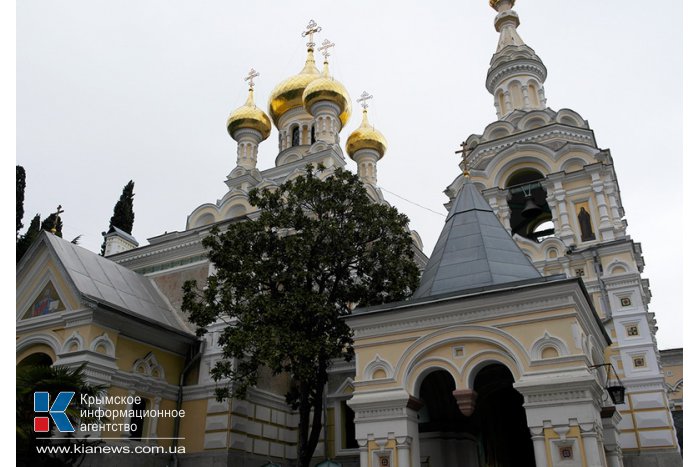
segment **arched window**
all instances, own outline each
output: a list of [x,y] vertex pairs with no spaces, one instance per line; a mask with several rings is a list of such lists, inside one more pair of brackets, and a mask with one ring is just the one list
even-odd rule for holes
[[509,194],[508,204],[511,212],[510,221],[512,234],[517,234],[537,242],[544,238],[554,234],[551,211],[546,200],[547,192],[539,182],[545,178],[540,172],[534,169],[522,169],[511,175],[506,184]]
[[315,127],[313,124],[311,127],[311,144],[313,144],[316,142],[315,131]]
[[294,126],[292,129],[292,146],[298,146],[300,143],[300,130],[299,126]]

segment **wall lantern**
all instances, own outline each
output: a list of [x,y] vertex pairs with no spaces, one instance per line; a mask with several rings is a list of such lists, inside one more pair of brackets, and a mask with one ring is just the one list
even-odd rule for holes
[[[590,369],[596,369],[602,367],[606,367],[606,376],[605,387],[615,405],[621,405],[625,403],[625,388],[622,384],[618,376],[614,367],[611,362],[587,367]],[[610,375],[610,371],[611,367],[615,378],[615,383],[611,382]]]

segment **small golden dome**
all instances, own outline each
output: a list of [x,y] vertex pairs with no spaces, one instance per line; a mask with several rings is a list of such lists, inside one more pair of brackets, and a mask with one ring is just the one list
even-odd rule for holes
[[313,81],[320,77],[320,73],[316,66],[313,53],[313,49],[307,49],[307,59],[305,65],[299,74],[293,76],[286,79],[277,85],[271,93],[269,101],[269,113],[276,126],[282,114],[295,107],[299,107],[303,105],[302,99],[305,88]]
[[340,107],[339,119],[343,127],[351,115],[351,101],[348,93],[344,86],[329,75],[327,60],[324,64],[324,72],[322,77],[316,79],[306,86],[302,97],[304,106],[307,112],[311,113],[311,108],[314,103],[322,101],[329,101],[334,103]]
[[362,123],[356,130],[352,132],[348,138],[346,145],[346,151],[350,158],[354,158],[354,154],[361,149],[373,149],[377,151],[381,160],[387,148],[387,142],[382,133],[369,124],[367,116],[367,109],[364,109]]
[[236,130],[244,128],[258,130],[262,135],[262,141],[269,137],[271,129],[271,123],[269,117],[263,111],[256,107],[253,97],[253,88],[251,87],[245,104],[232,112],[229,116],[227,122],[228,132],[233,139]]

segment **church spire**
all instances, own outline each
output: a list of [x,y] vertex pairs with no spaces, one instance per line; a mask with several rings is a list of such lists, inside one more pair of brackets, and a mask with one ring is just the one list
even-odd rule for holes
[[489,5],[498,12],[494,21],[495,29],[500,34],[497,49],[491,60],[486,82],[487,89],[494,97],[494,103],[499,118],[504,118],[509,114],[516,110],[528,111],[533,110],[541,110],[547,107],[543,84],[547,75],[547,70],[540,58],[535,54],[534,50],[524,43],[517,31],[520,21],[518,15],[512,8],[516,0],[489,0]]

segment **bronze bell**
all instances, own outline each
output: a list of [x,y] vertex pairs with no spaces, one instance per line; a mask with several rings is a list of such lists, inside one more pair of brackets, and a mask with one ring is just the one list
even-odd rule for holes
[[525,218],[530,219],[537,217],[543,210],[534,202],[533,196],[529,195],[531,196],[526,196],[525,200],[525,204],[523,209],[520,214]]

